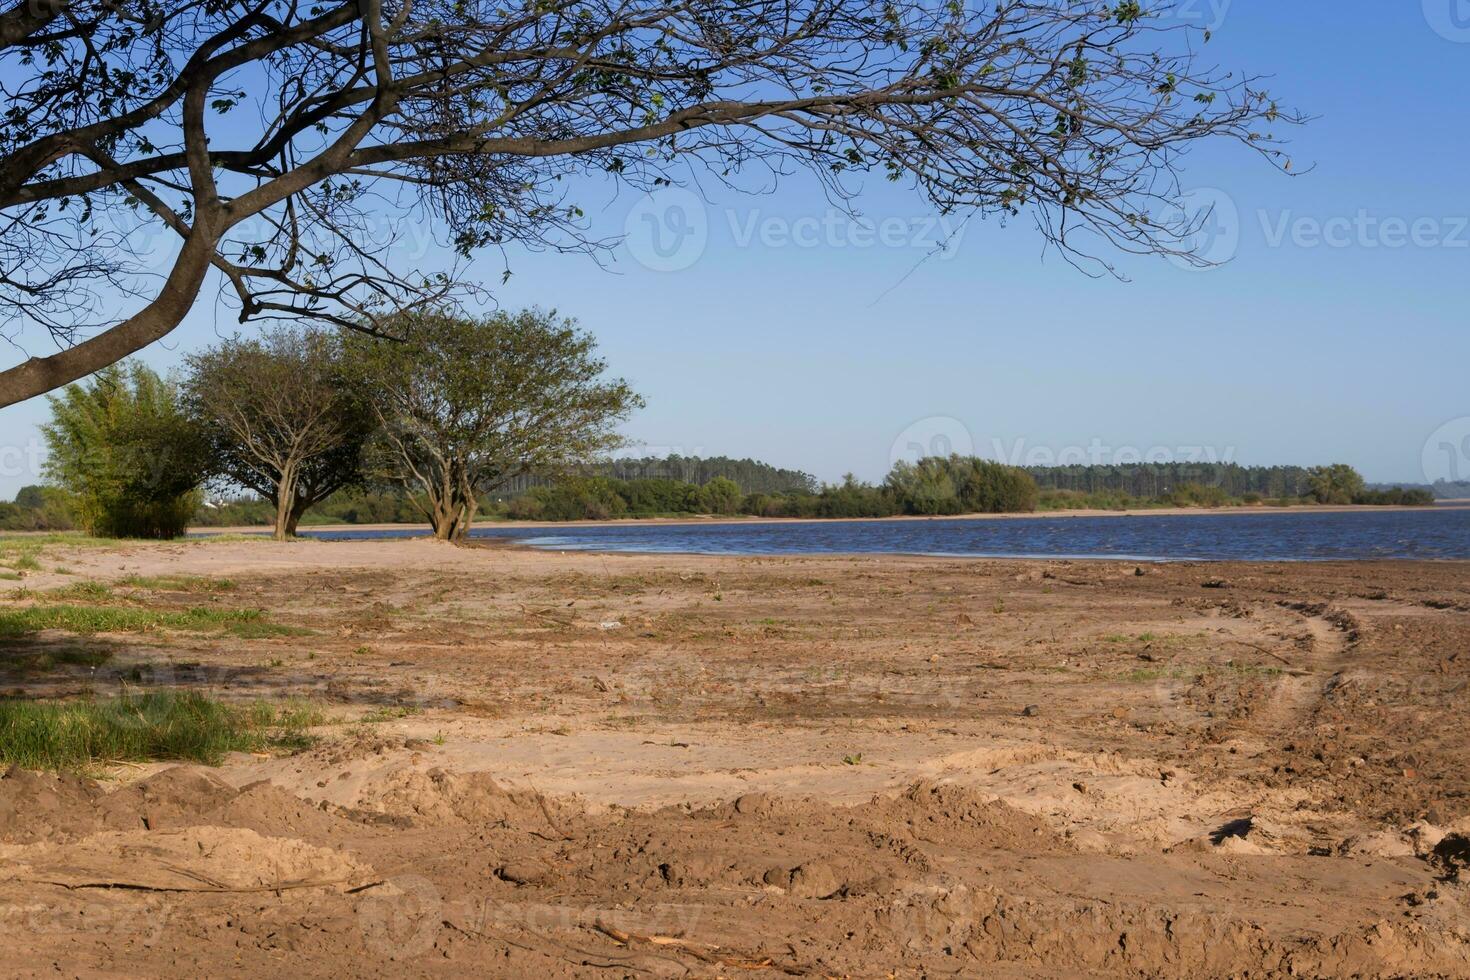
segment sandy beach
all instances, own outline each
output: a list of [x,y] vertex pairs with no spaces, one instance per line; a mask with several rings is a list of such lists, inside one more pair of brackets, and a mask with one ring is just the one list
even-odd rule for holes
[[[47,548],[39,571],[1,585],[6,602],[33,603],[80,580],[113,584],[109,602],[261,609],[295,634],[252,638],[161,632],[85,638],[110,654],[103,667],[8,673],[7,690],[66,696],[156,683],[197,688],[223,700],[307,699],[327,712],[315,746],[297,755],[233,756],[221,767],[129,766],[95,780],[13,772],[0,779],[0,906],[8,917],[7,969],[21,973],[192,975],[230,970],[328,976],[349,960],[362,975],[1008,975],[1470,975],[1469,894],[1458,878],[1470,825],[1470,723],[1463,712],[1470,620],[1470,567],[1464,563],[1172,564],[849,557],[709,558],[452,548],[423,540],[286,544],[240,541]],[[16,659],[79,641],[61,633],[8,640]]]

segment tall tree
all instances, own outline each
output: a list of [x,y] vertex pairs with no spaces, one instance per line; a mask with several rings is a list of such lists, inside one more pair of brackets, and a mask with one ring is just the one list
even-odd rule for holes
[[1325,466],[1313,467],[1308,474],[1308,481],[1312,495],[1320,504],[1350,504],[1364,492],[1366,486],[1363,478],[1351,465],[1338,463]]
[[233,484],[245,487],[270,500],[276,508],[274,535],[280,541],[295,535],[301,517],[310,507],[360,479],[362,449],[374,423],[372,415],[343,372],[342,342],[335,332],[279,327],[267,329],[259,339],[234,339],[188,357],[184,390],[188,407],[209,434],[213,472]]
[[204,479],[207,454],[204,434],[182,409],[176,386],[144,365],[110,365],[87,382],[71,385],[51,398],[52,420],[41,428],[48,447],[46,475],[69,493],[71,508],[80,526],[90,534],[107,537],[173,538],[184,532],[199,503],[198,488]]
[[513,243],[581,251],[608,246],[583,225],[569,178],[591,174],[638,190],[703,174],[752,190],[803,167],[838,201],[849,198],[869,172],[910,183],[936,210],[1003,217],[1027,213],[1069,260],[1105,264],[1106,247],[1195,258],[1203,216],[1184,208],[1178,163],[1199,142],[1236,142],[1287,168],[1271,126],[1301,118],[1281,109],[1253,75],[1215,70],[1201,53],[1209,35],[1134,0],[996,0],[987,4],[909,0],[329,0],[35,0],[0,11],[0,67],[7,107],[0,119],[0,316],[13,342],[46,331],[63,349],[0,369],[0,407],[72,382],[169,334],[206,290],[218,289],[244,319],[305,316],[390,333],[389,311],[440,302],[453,280],[389,258],[390,229],[418,229],[406,216],[429,214],[458,252]]
[[405,315],[412,322],[394,324],[410,339],[402,343],[382,343],[360,335],[348,335],[349,360],[380,426],[376,440],[378,473],[422,497],[421,509],[440,540],[460,541],[468,534],[481,496],[526,473],[553,474],[587,462],[622,443],[613,428],[643,402],[622,379],[604,379],[605,362],[595,356],[595,339],[552,312],[529,310],[470,319],[443,312]]

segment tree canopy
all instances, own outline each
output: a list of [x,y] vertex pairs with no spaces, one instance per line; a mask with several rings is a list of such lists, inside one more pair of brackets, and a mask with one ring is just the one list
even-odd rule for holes
[[[305,4],[290,0],[51,0],[9,6],[0,19],[0,333],[32,355],[0,373],[0,406],[71,383],[169,334],[206,291],[218,289],[243,320],[305,317],[392,335],[395,309],[441,304],[453,295],[454,274],[430,275],[384,259],[395,232],[430,223],[459,255],[509,244],[578,251],[608,246],[590,233],[572,189],[587,175],[637,190],[697,177],[757,190],[796,170],[809,171],[835,201],[847,201],[868,173],[911,184],[935,209],[1008,218],[1026,213],[1068,259],[1106,271],[1108,249],[1190,256],[1201,217],[1183,210],[1177,169],[1186,150],[1202,142],[1238,142],[1286,168],[1271,126],[1300,118],[1280,108],[1254,77],[1214,69],[1201,53],[1207,34],[1127,0],[1002,0],[985,4],[915,0],[353,0]],[[35,344],[48,335],[61,349],[43,356]]]
[[279,540],[293,535],[306,509],[360,480],[362,447],[372,431],[373,416],[345,375],[340,337],[334,332],[277,327],[265,331],[260,338],[232,339],[188,357],[183,389],[187,407],[209,436],[212,472],[230,485],[251,489],[276,505],[275,535]]
[[467,534],[482,494],[493,492],[523,473],[554,474],[589,461],[622,443],[614,427],[643,402],[622,379],[604,379],[605,363],[595,355],[595,340],[572,321],[547,311],[531,310],[472,319],[443,312],[412,314],[412,323],[399,325],[409,339],[401,343],[380,343],[359,334],[349,336],[349,363],[379,427],[374,442],[377,474],[423,496],[423,510],[439,539],[459,541]]

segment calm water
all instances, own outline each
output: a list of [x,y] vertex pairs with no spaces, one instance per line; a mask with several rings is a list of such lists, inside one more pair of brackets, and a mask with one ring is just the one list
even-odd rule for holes
[[[837,553],[882,553],[984,557],[1058,557],[1151,560],[1316,560],[1390,558],[1425,559],[1470,559],[1470,507],[1442,506],[1423,510],[1331,513],[1317,512],[1191,514],[1178,516],[1042,517],[989,520],[946,519],[884,522],[798,521],[775,523],[702,523],[682,525],[632,522],[607,526],[491,525],[474,529],[472,537],[513,539],[539,549],[746,555]],[[423,528],[383,531],[305,531],[308,535],[337,540],[421,536]]]

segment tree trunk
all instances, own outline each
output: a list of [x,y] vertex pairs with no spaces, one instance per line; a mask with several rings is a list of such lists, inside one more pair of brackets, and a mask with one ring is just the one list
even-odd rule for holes
[[285,541],[294,535],[294,524],[291,518],[296,504],[296,489],[294,476],[291,469],[287,468],[282,474],[281,480],[276,489],[276,516],[273,536],[276,541]]
[[291,501],[283,494],[278,494],[277,509],[273,534],[274,539],[278,541],[288,540],[293,534],[291,522]]
[[473,518],[477,507],[477,502],[474,496],[463,490],[459,508],[456,531],[453,539],[456,544],[463,543],[467,538],[473,522]]
[[430,515],[431,523],[435,539],[442,541],[452,541],[456,523],[456,509],[453,501],[444,496],[432,500],[432,509]]
[[292,507],[288,518],[287,535],[293,538],[298,536],[298,528],[300,520],[313,501],[300,496]]

